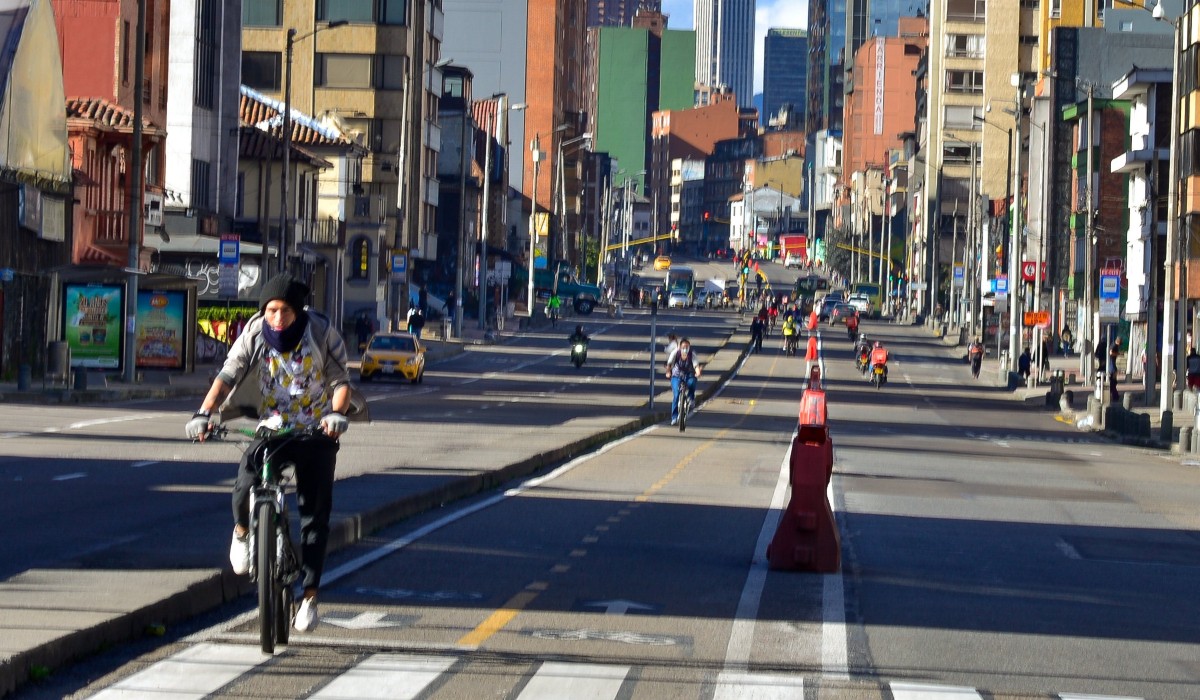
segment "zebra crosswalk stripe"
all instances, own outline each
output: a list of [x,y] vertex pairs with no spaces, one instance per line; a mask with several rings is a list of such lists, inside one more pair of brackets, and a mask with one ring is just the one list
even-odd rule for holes
[[619,691],[630,669],[626,666],[553,662],[545,662],[541,666],[518,696],[518,700],[560,700],[564,698],[616,698]]
[[424,656],[382,653],[373,655],[336,678],[330,683],[312,695],[311,698],[323,700],[368,700],[376,698],[395,700],[410,700],[416,697],[455,663],[456,659],[452,657]]
[[253,646],[203,643],[184,650],[125,679],[93,696],[97,700],[152,700],[159,698],[174,700],[199,700],[221,688],[270,658]]
[[933,685],[894,682],[889,684],[894,700],[983,700],[980,694],[975,688],[965,687]]
[[769,674],[738,672],[722,672],[718,677],[713,700],[804,700],[804,677]]

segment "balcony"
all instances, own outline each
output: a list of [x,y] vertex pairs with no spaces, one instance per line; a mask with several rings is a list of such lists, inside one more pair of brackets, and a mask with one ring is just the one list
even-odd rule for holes
[[345,239],[345,223],[331,217],[318,220],[302,219],[294,221],[294,234],[297,245],[340,248],[343,244]]

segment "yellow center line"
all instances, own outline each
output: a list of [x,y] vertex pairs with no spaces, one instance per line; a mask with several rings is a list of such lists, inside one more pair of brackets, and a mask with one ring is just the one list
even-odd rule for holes
[[[460,638],[457,643],[459,646],[478,647],[510,623],[519,613],[530,605],[542,591],[548,590],[549,582],[538,581],[530,584],[523,590],[513,596],[500,608],[495,611],[470,632]],[[680,473],[698,456],[743,422],[754,409],[754,401],[751,401],[737,424],[721,431],[716,435],[697,447],[669,471],[667,476],[649,488],[629,506],[634,507],[647,500]],[[550,570],[555,573],[563,573],[570,569],[570,565],[558,564]],[[586,555],[586,550],[576,549],[571,551],[569,556],[581,557]],[[606,525],[597,525],[593,531],[602,532],[610,528]],[[611,523],[620,522],[621,518],[613,516],[606,520]],[[775,359],[772,364],[771,374],[774,374]],[[621,511],[621,515],[626,515],[628,511]],[[765,390],[765,384],[759,391]]]
[[458,645],[464,646],[477,647],[493,635],[505,627],[520,611],[526,607],[539,595],[540,591],[523,590],[512,597],[504,606],[493,613],[472,631],[458,640]]

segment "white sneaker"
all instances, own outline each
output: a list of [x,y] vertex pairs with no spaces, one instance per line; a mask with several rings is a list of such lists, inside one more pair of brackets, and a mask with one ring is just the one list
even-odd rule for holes
[[678,424],[678,419],[676,418],[671,420],[671,425],[673,426]]
[[249,572],[250,566],[250,557],[248,539],[248,531],[245,536],[239,537],[235,533],[232,538],[229,555],[234,574],[243,575]]
[[294,622],[294,626],[297,631],[303,632],[307,632],[313,629],[318,624],[319,618],[317,604],[315,598],[304,598],[301,603],[296,615]]

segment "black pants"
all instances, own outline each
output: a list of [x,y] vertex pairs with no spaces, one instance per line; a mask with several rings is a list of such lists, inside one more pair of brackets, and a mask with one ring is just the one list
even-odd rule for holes
[[[300,543],[304,589],[315,589],[319,587],[325,559],[332,505],[332,496],[338,443],[322,436],[304,436],[290,440],[275,438],[274,443],[284,442],[281,447],[266,446],[273,451],[269,457],[276,466],[292,461],[296,466],[296,495],[300,521]],[[257,438],[244,453],[232,494],[234,522],[244,528],[248,528],[251,489],[258,483],[260,458],[264,450],[264,440]]]

